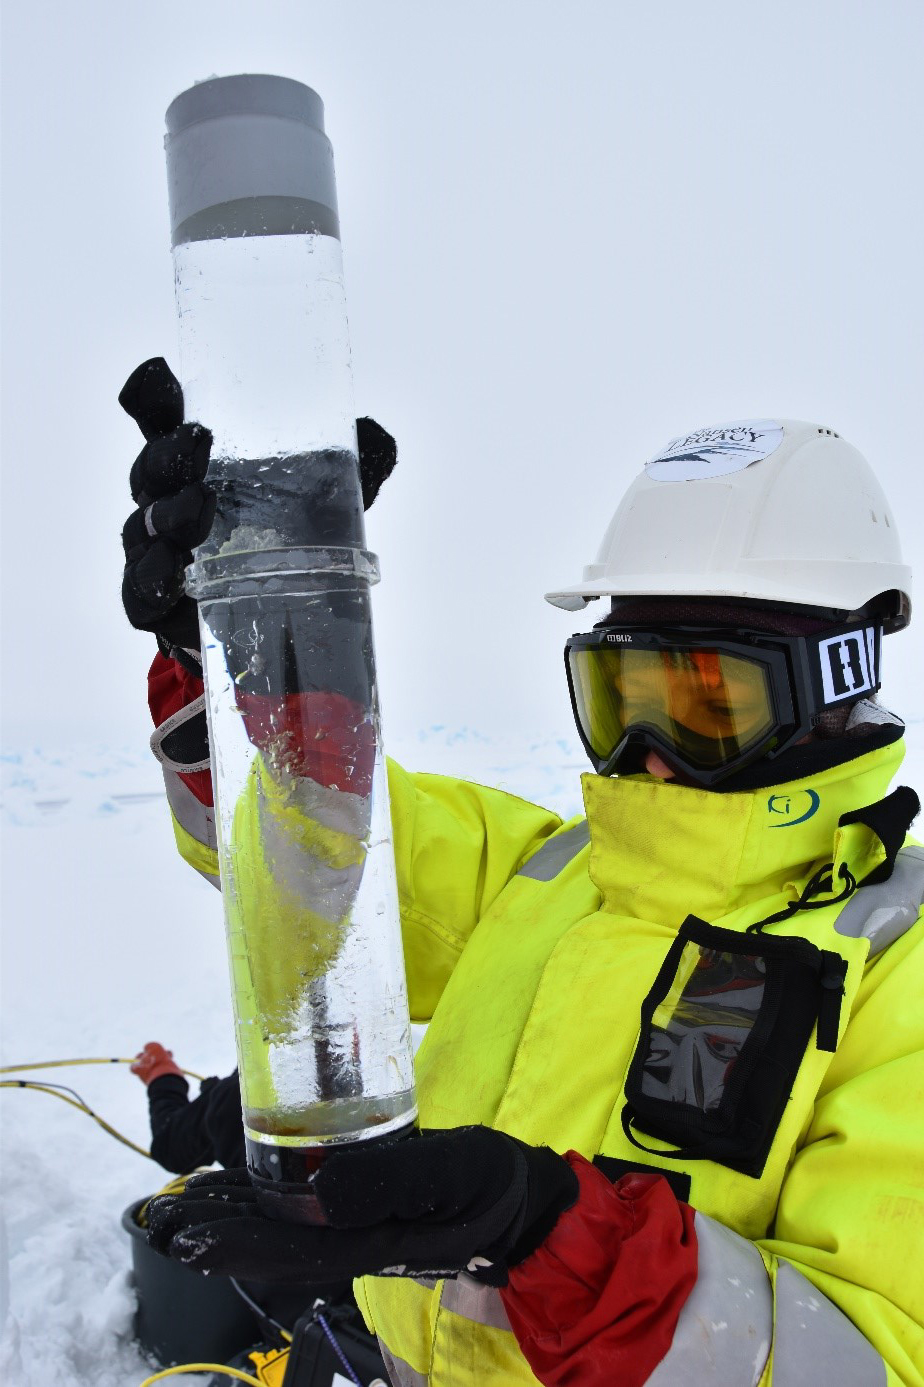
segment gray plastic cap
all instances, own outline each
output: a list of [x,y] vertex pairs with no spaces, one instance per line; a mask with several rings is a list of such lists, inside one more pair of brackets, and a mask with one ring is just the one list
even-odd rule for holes
[[167,109],[165,141],[173,243],[241,236],[317,233],[340,238],[332,148],[324,132],[323,102],[312,89],[295,80],[271,75],[239,75],[207,80],[181,93]]

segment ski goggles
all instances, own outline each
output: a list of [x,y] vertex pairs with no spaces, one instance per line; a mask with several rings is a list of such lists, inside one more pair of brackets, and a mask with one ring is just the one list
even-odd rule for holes
[[596,772],[605,775],[642,771],[646,753],[654,749],[674,771],[708,787],[760,757],[773,758],[808,735],[819,713],[878,689],[882,627],[873,624],[826,630],[820,634],[793,636],[724,628],[676,628],[657,632],[641,628],[608,626],[570,638],[564,652],[573,711],[580,736]]

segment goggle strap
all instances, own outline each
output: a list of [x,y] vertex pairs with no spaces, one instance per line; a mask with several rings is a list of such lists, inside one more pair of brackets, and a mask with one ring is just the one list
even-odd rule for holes
[[882,627],[877,623],[803,639],[812,654],[812,675],[817,711],[835,707],[847,699],[855,700],[864,695],[872,693],[880,686],[880,670]]

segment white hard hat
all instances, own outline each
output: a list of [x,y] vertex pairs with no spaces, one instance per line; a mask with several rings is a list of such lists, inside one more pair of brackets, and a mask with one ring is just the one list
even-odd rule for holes
[[574,612],[601,596],[713,596],[854,612],[881,598],[885,631],[905,627],[910,615],[910,569],[903,565],[897,528],[885,497],[865,457],[830,429],[802,421],[756,419],[703,429],[676,439],[648,463],[625,494],[605,534],[595,562],[586,566],[581,583],[545,594],[550,603]]

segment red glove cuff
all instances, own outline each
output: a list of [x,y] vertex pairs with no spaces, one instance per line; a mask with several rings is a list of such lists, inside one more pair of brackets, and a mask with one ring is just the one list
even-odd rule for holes
[[[176,661],[158,653],[154,658],[148,677],[148,703],[155,726],[160,727],[167,719],[193,702],[202,694],[204,687],[202,680],[197,678]],[[207,806],[213,806],[214,800],[210,770],[180,775],[181,779],[199,802]]]
[[577,1382],[583,1387],[642,1387],[670,1347],[679,1316],[696,1280],[697,1251],[693,1209],[677,1200],[666,1181],[657,1175],[628,1174],[615,1184],[573,1150],[565,1156],[580,1181],[579,1201],[562,1215],[543,1245],[510,1272],[509,1285],[500,1291],[513,1331],[533,1372],[546,1387],[566,1387]]

